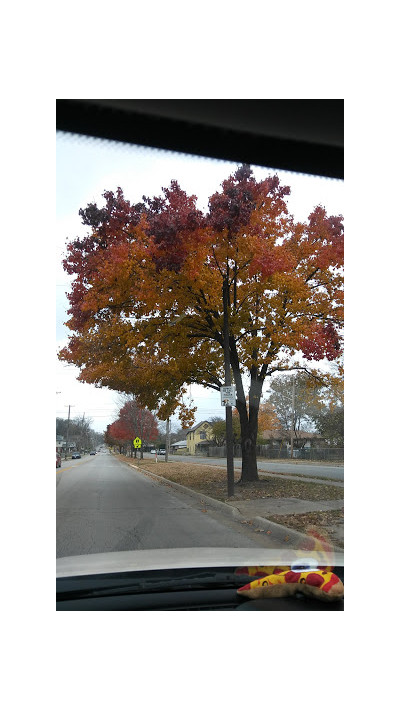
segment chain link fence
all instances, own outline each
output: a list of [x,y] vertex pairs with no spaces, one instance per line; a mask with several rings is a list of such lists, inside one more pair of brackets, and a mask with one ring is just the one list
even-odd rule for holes
[[[344,462],[344,448],[320,448],[311,447],[293,450],[293,459],[312,461],[331,461]],[[291,453],[290,448],[284,447],[272,447],[268,445],[257,445],[257,457],[269,459],[291,459]],[[209,457],[226,458],[226,446],[217,447],[213,446],[208,448],[207,455]],[[234,457],[241,457],[241,445],[234,445]]]

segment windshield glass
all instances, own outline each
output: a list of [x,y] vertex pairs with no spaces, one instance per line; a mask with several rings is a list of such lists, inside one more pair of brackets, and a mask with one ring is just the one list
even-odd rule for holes
[[57,132],[57,374],[56,451],[57,505],[57,557],[147,550],[200,548],[225,549],[284,549],[312,551],[317,565],[325,563],[330,552],[343,550],[343,202],[343,181],[186,155]]

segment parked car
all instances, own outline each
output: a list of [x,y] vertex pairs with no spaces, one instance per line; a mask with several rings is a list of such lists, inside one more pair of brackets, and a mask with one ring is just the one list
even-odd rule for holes
[[91,450],[90,455],[95,455],[96,453],[96,451],[92,451]]
[[163,455],[165,455],[166,451],[165,449],[159,449],[158,452],[158,454]]
[[152,454],[156,454],[156,450],[154,449],[152,449],[150,453]]
[[77,459],[81,458],[81,454],[78,452],[73,452],[72,455],[72,459]]
[[56,450],[56,468],[61,467],[61,455]]

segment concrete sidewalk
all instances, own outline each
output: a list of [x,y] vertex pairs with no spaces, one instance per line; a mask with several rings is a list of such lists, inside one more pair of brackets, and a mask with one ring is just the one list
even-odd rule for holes
[[272,498],[235,501],[235,506],[240,511],[246,515],[262,516],[275,515],[299,514],[317,511],[340,510],[343,506],[342,500],[316,501],[310,501],[302,500],[292,497],[290,498]]
[[325,479],[321,479],[314,477],[310,478],[303,475],[295,475],[283,474],[271,472],[263,472],[258,469],[258,474],[260,478],[270,477],[303,482],[307,482],[321,484],[328,486],[328,485],[340,488],[344,488],[344,481],[336,481]]

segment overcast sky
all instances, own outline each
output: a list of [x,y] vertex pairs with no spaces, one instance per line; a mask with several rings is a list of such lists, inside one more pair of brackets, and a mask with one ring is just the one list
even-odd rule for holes
[[[78,210],[92,201],[100,205],[104,205],[103,192],[121,187],[126,198],[132,202],[140,201],[143,195],[158,195],[174,178],[188,194],[195,194],[198,198],[198,207],[206,211],[209,196],[220,189],[221,182],[237,168],[237,164],[175,153],[57,133],[57,236],[56,259],[57,325],[56,333],[57,351],[68,342],[69,331],[64,324],[67,319],[68,302],[66,294],[73,279],[63,271],[62,263],[67,241],[86,234],[89,229],[81,224]],[[101,433],[118,416],[118,393],[76,381],[80,370],[56,360],[56,416],[68,417],[68,406],[71,405],[71,418],[84,415],[92,419],[92,428]],[[262,168],[252,167],[257,179],[277,173],[283,183],[291,187],[292,193],[287,200],[289,208],[297,220],[304,220],[318,203],[323,205],[330,214],[343,214],[344,187],[342,181]],[[192,385],[191,393],[197,407],[196,422],[215,416],[224,416],[224,409],[220,405],[220,395],[214,391]],[[176,417],[172,421],[179,425]]]

